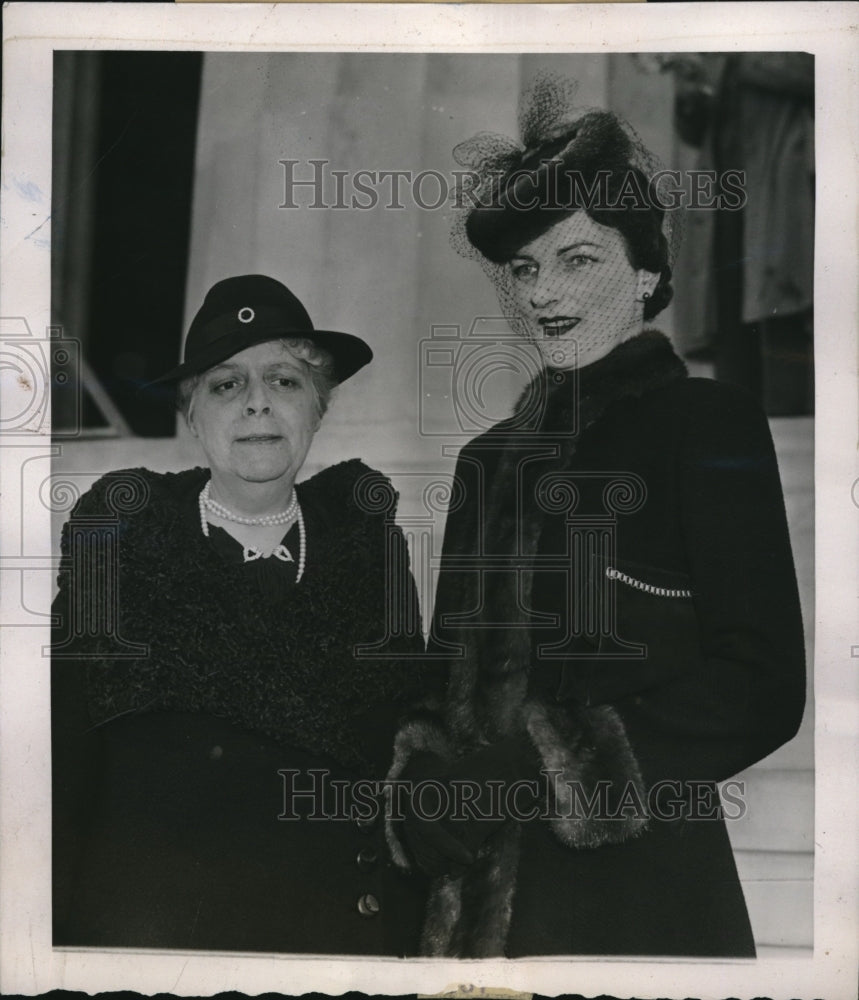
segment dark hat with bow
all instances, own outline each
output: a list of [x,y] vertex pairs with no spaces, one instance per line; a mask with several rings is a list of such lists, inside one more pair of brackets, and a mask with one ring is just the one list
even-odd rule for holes
[[[586,207],[595,215],[615,215],[617,189],[631,179],[637,181],[633,192],[647,192],[648,177],[635,163],[644,153],[643,147],[636,149],[630,128],[611,112],[587,111],[574,121],[561,121],[544,135],[530,137],[531,147],[505,154],[502,167],[491,179],[491,188],[471,207],[465,225],[465,233],[471,244],[491,262],[506,261],[522,246],[571,212]],[[661,227],[663,214],[642,198],[634,205],[621,203],[621,208],[644,209],[652,218],[650,224],[657,232]]]

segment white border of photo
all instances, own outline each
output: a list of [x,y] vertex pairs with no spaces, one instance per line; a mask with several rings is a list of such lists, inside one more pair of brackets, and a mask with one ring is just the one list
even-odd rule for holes
[[205,995],[235,990],[248,994],[361,991],[371,994],[441,993],[464,983],[475,992],[495,986],[536,993],[660,997],[855,998],[859,949],[859,830],[857,798],[859,702],[859,538],[859,459],[857,455],[857,300],[859,253],[856,154],[859,144],[859,8],[853,3],[792,3],[499,5],[265,4],[186,5],[13,3],[4,8],[3,123],[0,338],[16,338],[22,318],[33,335],[50,324],[50,232],[52,58],[54,49],[257,51],[303,50],[332,51],[580,52],[798,50],[816,54],[817,213],[815,287],[816,438],[815,445],[816,545],[815,736],[816,776],[813,957],[720,961],[577,958],[505,961],[413,960],[51,949],[49,660],[44,656],[52,581],[49,511],[19,494],[24,464],[51,455],[50,421],[27,435],[0,436],[3,492],[0,598],[7,608],[21,605],[20,573],[29,571],[27,624],[4,627],[0,668],[0,992],[33,995],[52,989]]

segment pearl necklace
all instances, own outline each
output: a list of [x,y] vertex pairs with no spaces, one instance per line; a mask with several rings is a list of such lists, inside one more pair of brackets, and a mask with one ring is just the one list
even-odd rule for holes
[[[247,518],[236,514],[217,502],[211,499],[209,495],[211,484],[209,479],[200,493],[198,503],[200,513],[201,527],[204,536],[209,537],[208,511],[223,519],[251,526],[286,524],[297,519],[299,531],[299,556],[296,583],[300,582],[304,574],[306,562],[306,531],[302,512],[294,489],[288,507],[280,513],[252,518]],[[246,552],[256,553],[250,558],[258,558],[262,553],[255,549],[246,549]]]
[[199,500],[201,510],[207,509],[220,518],[245,525],[256,526],[286,524],[295,519],[298,508],[297,496],[293,488],[290,502],[286,509],[276,514],[248,517],[236,514],[210,497],[211,480],[209,479],[201,492]]

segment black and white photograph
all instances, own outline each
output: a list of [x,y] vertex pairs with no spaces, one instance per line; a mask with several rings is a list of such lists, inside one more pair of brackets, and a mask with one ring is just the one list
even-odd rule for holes
[[[803,4],[538,7],[526,33],[510,7],[189,5],[185,9],[12,4],[5,17],[0,456],[3,464],[3,926],[0,977],[4,991],[306,992],[438,993],[452,989],[660,996],[853,996],[856,984],[857,427],[855,169],[855,9],[831,3],[829,25]],[[741,27],[731,40],[716,28],[727,11]]]

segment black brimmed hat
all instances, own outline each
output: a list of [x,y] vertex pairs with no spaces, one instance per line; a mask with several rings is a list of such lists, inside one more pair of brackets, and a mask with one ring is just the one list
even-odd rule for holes
[[372,360],[372,350],[362,339],[352,334],[315,329],[307,312],[297,297],[279,281],[263,275],[244,275],[224,279],[210,289],[190,326],[184,348],[183,362],[154,381],[151,385],[176,382],[191,375],[202,373],[251,346],[285,337],[300,337],[309,340],[332,355],[337,382],[343,382]]

